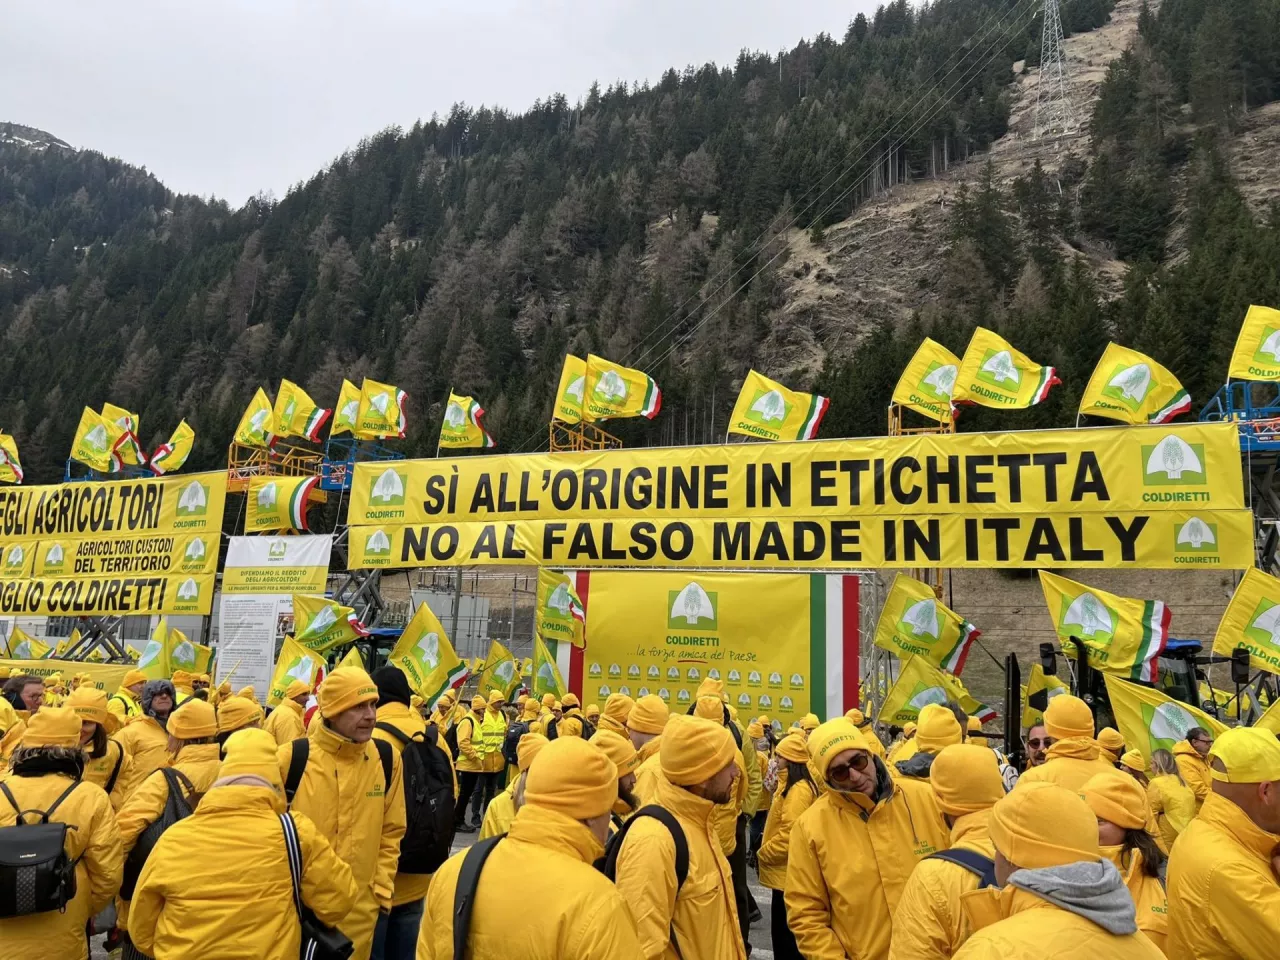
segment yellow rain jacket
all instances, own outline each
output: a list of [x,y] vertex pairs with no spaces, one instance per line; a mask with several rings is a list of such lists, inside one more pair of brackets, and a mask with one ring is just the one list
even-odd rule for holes
[[[295,960],[299,952],[299,929],[295,916],[290,873],[279,815],[285,808],[283,796],[264,786],[222,786],[211,790],[191,816],[168,829],[154,848],[140,878],[129,919],[130,937],[138,948],[156,960],[179,960],[211,956]],[[306,816],[293,815],[303,860],[301,883],[302,898],[322,922],[333,925],[346,916],[357,894],[350,870]]]
[[1196,799],[1196,812],[1198,813],[1205,801],[1212,792],[1212,780],[1208,764],[1199,754],[1191,744],[1184,740],[1177,743],[1172,751],[1179,770],[1188,787],[1193,791]]
[[1040,766],[1031,768],[1021,774],[1017,784],[1037,782],[1050,782],[1076,793],[1080,792],[1086,782],[1098,773],[1115,770],[1111,763],[1100,757],[1100,749],[1095,740],[1083,738],[1067,738],[1056,742],[1048,749],[1046,762]]
[[760,764],[752,741],[748,738],[742,725],[735,720],[731,720],[743,742],[740,754],[742,779],[747,783],[739,811],[745,813],[748,817],[752,816],[760,809],[764,769]]
[[847,956],[866,960],[884,960],[888,955],[893,918],[909,875],[920,860],[949,845],[949,830],[939,816],[931,787],[926,783],[890,778],[881,761],[880,799],[828,790],[798,820],[792,830],[785,893],[788,923],[806,960],[844,960]]
[[1212,793],[1172,849],[1168,872],[1169,926],[1167,954],[1172,960],[1274,960],[1280,941],[1280,887],[1271,870],[1271,857],[1280,841],[1280,836],[1263,831],[1229,800]]
[[673,923],[683,960],[746,960],[738,923],[731,872],[714,827],[715,804],[669,783],[659,772],[654,794],[645,802],[657,803],[673,814],[684,830],[689,849],[689,873],[677,896],[675,865],[675,844],[666,826],[651,818],[641,818],[628,831],[617,860],[617,888],[630,908],[640,938],[641,954],[647,960],[677,958],[669,940]]
[[508,832],[515,817],[514,792],[516,785],[515,780],[493,798],[488,805],[477,839],[482,840]]
[[800,781],[784,794],[785,786],[780,786],[778,794],[770,809],[767,817],[761,846],[757,854],[759,881],[767,888],[780,891],[785,889],[790,838],[794,824],[804,812],[810,808],[817,798],[816,791],[808,782]]
[[466,715],[457,721],[457,739],[459,754],[456,767],[458,772],[485,772],[484,755],[485,746],[482,728],[484,716],[473,711],[469,711]]
[[[64,843],[68,855],[76,862],[76,894],[64,910],[0,920],[0,956],[7,958],[46,958],[50,960],[84,960],[89,956],[85,928],[92,916],[106,906],[119,888],[123,871],[123,856],[116,822],[108,797],[98,786],[81,783],[66,797],[54,812],[51,821],[69,824]],[[70,778],[56,773],[33,777],[11,776],[4,781],[22,810],[47,810],[72,782]],[[0,828],[15,824],[17,815],[6,798],[0,795]]]
[[20,719],[17,713],[7,699],[0,697],[0,738],[10,729],[19,723]]
[[275,738],[277,744],[281,745],[306,736],[306,727],[304,723],[304,710],[301,705],[291,699],[284,699],[271,713],[263,724],[263,728]]
[[1012,886],[1007,886],[1001,890],[978,890],[963,896],[962,905],[975,932],[955,956],[956,960],[1076,960],[1083,957],[1104,960],[1163,960],[1163,955],[1141,931],[1127,935],[1113,935],[1092,921],[1060,908],[1028,892]]
[[770,758],[767,752],[756,750],[756,764],[762,780],[759,799],[755,812],[766,812],[771,808],[772,800],[772,794],[763,786],[763,775],[768,766]]
[[652,798],[656,795],[659,782],[665,780],[662,774],[660,764],[660,758],[656,748],[648,757],[639,763],[635,770],[636,782],[633,792],[642,805],[652,802]]
[[119,768],[114,786],[109,794],[113,809],[118,811],[125,800],[125,794],[122,785],[126,780],[131,762],[121,743],[113,739],[108,739],[105,755],[97,759],[90,759],[86,756],[83,780],[97,785],[105,790],[118,762]]
[[1146,788],[1151,812],[1159,831],[1158,838],[1163,849],[1167,852],[1171,850],[1174,841],[1196,815],[1197,805],[1195,794],[1189,786],[1184,786],[1172,773],[1153,777]]
[[499,710],[487,707],[481,726],[483,744],[482,771],[488,773],[501,772],[507,765],[502,753],[502,748],[508,727],[505,715]]
[[[400,756],[394,752],[391,781],[386,785],[377,746],[371,741],[359,744],[344,738],[318,718],[309,731],[310,754],[291,809],[310,818],[341,859],[351,867],[358,891],[355,907],[336,925],[356,944],[355,960],[368,960],[378,911],[392,906],[400,843],[406,826]],[[292,753],[291,745],[283,745],[279,752],[281,780],[286,779]]]
[[[583,824],[558,812],[528,804],[520,810],[506,838],[498,843],[486,862],[475,894],[468,957],[472,960],[633,960],[641,956],[635,925],[621,894],[591,863],[603,854],[603,846]],[[417,949],[417,960],[453,958],[453,903],[464,852],[454,855],[438,870],[429,891]],[[546,878],[537,888],[537,909],[531,913],[528,885],[509,882],[515,875]],[[686,953],[686,960],[697,960],[697,955]]]
[[[961,896],[978,889],[980,878],[966,868],[938,859],[927,859],[918,863],[910,875],[898,905],[900,921],[894,927],[889,960],[946,960],[955,954],[972,933],[970,921],[961,907]],[[970,850],[994,859],[994,847],[989,834],[990,808],[958,817],[952,827],[950,848]]]
[[121,687],[108,699],[108,710],[120,718],[123,723],[133,718],[141,716],[145,713],[140,702],[127,688]]
[[129,774],[121,786],[126,800],[137,787],[152,773],[161,768],[169,765],[168,734],[154,717],[140,715],[128,722],[115,736],[131,759]]
[[1101,853],[1114,864],[1124,878],[1135,905],[1137,927],[1163,952],[1165,951],[1168,925],[1168,907],[1165,887],[1159,878],[1146,875],[1142,869],[1142,854],[1134,849],[1126,857],[1122,856],[1123,847],[1117,846],[1102,846]]

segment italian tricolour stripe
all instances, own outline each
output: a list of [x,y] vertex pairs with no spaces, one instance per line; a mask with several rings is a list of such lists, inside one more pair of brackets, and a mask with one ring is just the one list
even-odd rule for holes
[[820,424],[828,409],[830,404],[829,398],[813,394],[811,398],[810,408],[800,435],[800,440],[811,440],[816,437]]
[[301,531],[307,531],[307,505],[310,494],[318,485],[320,481],[320,477],[311,477],[296,486],[291,495],[289,503],[289,515],[292,528]]
[[859,633],[860,607],[859,578],[855,575],[831,574],[815,574],[810,576],[810,658],[811,710],[822,719],[832,719],[859,705]]
[[1030,405],[1035,405],[1045,400],[1053,386],[1062,383],[1056,375],[1056,369],[1052,366],[1041,367],[1040,378]]
[[982,633],[974,625],[966,620],[962,625],[959,639],[955,647],[941,662],[942,669],[958,677],[963,669],[973,642]]
[[662,394],[661,390],[652,378],[646,376],[646,393],[640,415],[653,420],[661,410]]
[[1181,414],[1187,412],[1191,409],[1191,399],[1186,390],[1179,390],[1167,406],[1153,414],[1149,422],[1155,424],[1164,424]]
[[1158,658],[1167,645],[1172,614],[1162,601],[1145,601],[1142,619],[1143,634],[1141,658],[1135,661],[1130,673],[1131,679],[1153,683],[1158,680]]
[[494,439],[483,426],[483,419],[485,412],[482,406],[477,402],[472,400],[470,415],[472,420],[483,435],[483,448],[490,449],[497,447]]
[[332,414],[332,410],[316,407],[311,413],[303,429],[304,437],[313,442],[318,442],[320,430]]

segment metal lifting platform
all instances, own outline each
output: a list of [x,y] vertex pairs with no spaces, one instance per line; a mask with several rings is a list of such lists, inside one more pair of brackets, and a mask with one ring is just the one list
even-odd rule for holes
[[593,424],[585,422],[573,424],[552,420],[549,425],[549,452],[577,452],[619,449],[623,447],[622,440]]
[[148,467],[136,466],[125,466],[119,473],[104,473],[88,467],[78,461],[69,458],[66,462],[64,473],[64,482],[95,482],[130,479],[152,479],[155,475]]
[[404,454],[374,441],[360,440],[353,437],[331,438],[326,442],[324,456],[320,471],[321,480],[320,487],[326,491],[350,491],[355,463],[362,461],[389,461],[406,459]]
[[1280,454],[1280,383],[1235,381],[1225,384],[1201,410],[1199,417],[1200,422],[1234,422],[1238,425],[1242,453]]
[[[269,449],[253,447],[233,442],[228,449],[228,493],[245,493],[252,477],[293,477],[321,475],[324,456],[321,452],[299,446],[278,442]],[[318,486],[310,492],[309,500],[316,502],[326,502],[328,493]]]

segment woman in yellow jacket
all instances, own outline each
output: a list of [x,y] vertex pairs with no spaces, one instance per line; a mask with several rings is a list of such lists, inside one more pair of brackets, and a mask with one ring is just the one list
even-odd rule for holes
[[[234,734],[226,744],[227,754],[214,781],[194,813],[165,832],[155,846],[138,882],[128,926],[134,945],[156,960],[186,960],[207,955],[215,944],[218,956],[294,960],[299,956],[299,926],[293,900],[291,878],[280,815],[286,811],[274,738],[263,730],[249,729]],[[303,903],[323,922],[333,926],[349,912],[357,893],[351,870],[306,816],[294,812],[293,819],[302,856],[300,885]]]
[[1133,778],[1117,770],[1095,776],[1085,784],[1081,794],[1097,818],[1101,853],[1119,869],[1135,905],[1137,926],[1161,951],[1165,951],[1168,928],[1168,906],[1165,886],[1161,878],[1167,858],[1146,829],[1149,810],[1145,793]]
[[[85,960],[89,955],[85,929],[91,917],[108,904],[121,883],[123,860],[118,830],[109,799],[97,785],[79,782],[84,761],[80,741],[81,720],[71,709],[43,708],[31,716],[21,744],[14,750],[10,774],[0,787],[0,828],[14,826],[18,811],[48,811],[61,798],[49,821],[68,824],[64,841],[66,853],[75,864],[75,896],[63,909],[0,920],[0,956],[7,958],[49,958],[53,960]],[[29,814],[24,822],[35,822]]]
[[120,719],[109,711],[106,693],[90,685],[81,685],[67,697],[66,706],[74,711],[81,721],[81,743],[86,755],[83,779],[102,787],[110,798],[114,810],[119,810],[125,799],[122,784],[127,778],[130,760],[119,740],[109,738],[120,727]]
[[761,883],[772,891],[771,928],[774,957],[778,960],[803,960],[788,924],[785,901],[785,886],[790,838],[793,825],[816,800],[818,792],[809,774],[807,750],[803,734],[793,733],[783,738],[775,749],[775,755],[787,765],[778,782],[784,783],[768,812],[762,844],[757,854],[758,872]]
[[1196,794],[1183,778],[1179,767],[1171,753],[1165,750],[1155,750],[1151,758],[1151,777],[1147,786],[1147,796],[1150,810],[1158,828],[1158,838],[1166,851],[1170,851],[1174,842],[1195,816],[1197,812]]

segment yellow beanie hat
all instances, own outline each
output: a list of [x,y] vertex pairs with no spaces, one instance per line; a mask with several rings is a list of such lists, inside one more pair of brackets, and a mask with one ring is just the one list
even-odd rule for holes
[[528,769],[537,755],[550,741],[541,733],[531,732],[522,735],[517,745],[518,770],[522,772]]
[[550,710],[556,701],[554,694],[548,693],[541,698],[541,703],[544,708]]
[[223,680],[218,687],[218,692],[221,697],[228,697],[232,695],[232,688],[229,680]]
[[311,692],[311,688],[309,684],[300,680],[293,680],[285,690],[284,699],[293,700],[294,698]]
[[1214,780],[1238,784],[1253,784],[1280,781],[1280,740],[1268,729],[1261,727],[1236,727],[1217,738],[1209,752],[1211,776]]
[[763,725],[757,720],[749,723],[746,732],[748,737],[753,740],[763,738],[765,734]]
[[533,697],[526,699],[520,719],[527,722],[536,720],[540,712],[540,702]]
[[558,738],[545,745],[537,754],[529,768],[525,785],[525,800],[527,804],[557,811],[577,820],[591,819],[609,811],[616,802],[618,773],[616,765],[603,751],[578,737]]
[[611,731],[599,730],[587,741],[603,751],[614,763],[618,770],[618,776],[622,777],[634,771],[638,765],[638,754],[629,739]]
[[857,727],[861,727],[866,721],[865,714],[860,709],[855,707],[845,712],[845,718],[847,719]]
[[964,738],[964,732],[954,714],[950,709],[940,704],[929,704],[920,710],[915,738],[919,751],[923,753],[937,754],[947,747],[962,743]]
[[44,678],[43,683],[45,687],[52,687],[56,686],[62,682],[62,676],[60,672],[54,672]]
[[145,683],[148,678],[146,674],[139,670],[135,669],[130,669],[124,676],[121,682],[122,687],[130,687],[140,683]]
[[243,775],[255,775],[266,779],[278,792],[284,793],[277,756],[278,747],[273,736],[264,730],[252,728],[235,732],[226,741],[223,748],[224,756],[218,770],[218,777],[222,778]]
[[599,705],[592,703],[587,705],[584,711],[584,716],[589,720],[593,721],[599,718],[601,711]]
[[481,711],[485,710],[487,706],[487,702],[483,696],[479,694],[477,694],[472,697],[470,704],[472,711]]
[[57,708],[43,708],[31,715],[21,739],[21,747],[77,747],[80,741],[81,719],[74,710],[64,707]]
[[777,755],[788,762],[797,763],[807,763],[809,759],[807,744],[802,734],[798,733],[790,733],[779,742],[775,751]]
[[216,710],[219,732],[223,733],[239,730],[263,718],[264,714],[260,706],[256,703],[245,698],[237,696],[232,696],[221,701]]
[[643,734],[661,734],[668,722],[670,714],[667,704],[655,694],[649,694],[636,700],[628,715],[627,725],[631,730]]
[[1044,713],[1044,721],[1048,735],[1056,740],[1079,738],[1091,739],[1094,735],[1095,727],[1093,716],[1085,701],[1075,696],[1062,694],[1051,699]]
[[249,685],[240,689],[236,694],[236,696],[250,700],[256,703],[258,702],[255,689],[253,685]]
[[1096,740],[1104,755],[1104,759],[1108,759],[1113,763],[1117,762],[1124,750],[1125,744],[1124,737],[1115,729],[1111,727],[1104,727],[1097,733]]
[[961,816],[989,808],[1005,796],[1006,792],[995,754],[989,747],[976,744],[952,744],[937,754],[930,768],[929,781],[940,809],[951,816]]
[[714,678],[708,677],[701,682],[696,692],[695,700],[705,696],[711,696],[721,700],[725,700],[724,685],[722,681]]
[[996,849],[1017,868],[1036,869],[1057,866],[1080,861],[1096,861],[1101,860],[1096,815],[1078,794],[1051,783],[1037,782],[1020,785],[993,806],[989,825],[991,838]]
[[917,723],[914,721],[907,721],[903,726],[903,732],[904,738],[911,738],[916,734],[918,727]]
[[1139,772],[1147,773],[1148,767],[1146,759],[1139,750],[1129,750],[1120,757],[1120,763],[1126,768]]
[[377,687],[367,672],[357,667],[339,667],[325,677],[318,693],[318,701],[320,712],[324,718],[331,718],[361,703],[378,700]]
[[598,729],[610,730],[623,736],[627,736],[627,722],[635,702],[629,695],[618,693],[613,693],[606,699],[604,707],[596,721]]
[[1081,794],[1098,819],[1105,820],[1125,829],[1139,829],[1145,827],[1148,814],[1148,800],[1144,790],[1133,777],[1117,770],[1098,773],[1088,780],[1081,789]]
[[671,783],[678,786],[687,786],[704,782],[717,774],[732,762],[737,749],[732,734],[722,724],[699,717],[677,714],[669,718],[664,729],[659,753],[661,770]]
[[486,702],[486,706],[497,707],[502,706],[506,701],[505,695],[500,690],[492,689],[489,693]]
[[563,709],[578,708],[581,706],[579,698],[575,694],[571,693],[566,693],[562,699],[562,705]]
[[214,737],[218,731],[216,713],[213,707],[205,701],[192,698],[172,713],[168,719],[167,730],[170,735],[179,740],[188,740]]
[[966,733],[970,735],[985,737],[986,733],[983,729],[983,723],[977,716],[967,716]]
[[714,696],[707,695],[697,698],[693,715],[722,724],[724,723],[725,707],[722,700]]
[[189,687],[193,679],[192,673],[182,670],[177,670],[173,672],[171,679],[175,686],[184,686]]
[[812,713],[806,713],[799,721],[800,726],[806,733],[810,733],[818,728],[820,722],[816,715]]
[[835,756],[847,750],[860,750],[870,752],[870,747],[864,734],[842,716],[819,725],[808,737],[807,744],[809,756],[819,777],[825,781],[829,766]]
[[105,692],[89,685],[82,685],[69,695],[64,705],[74,711],[82,721],[90,721],[101,725],[109,736],[120,727],[120,718],[108,710],[108,699]]
[[436,702],[436,706],[442,708],[456,703],[456,693],[451,689],[446,689],[439,697]]

